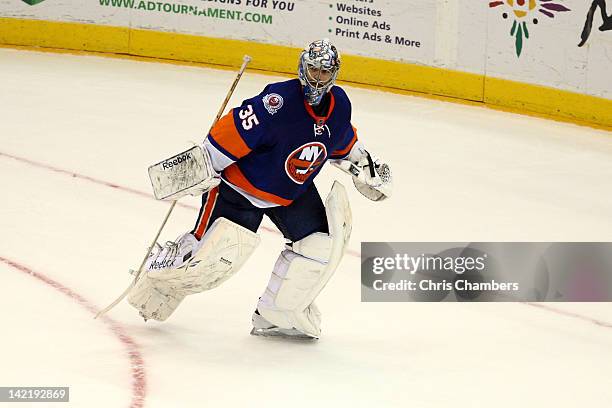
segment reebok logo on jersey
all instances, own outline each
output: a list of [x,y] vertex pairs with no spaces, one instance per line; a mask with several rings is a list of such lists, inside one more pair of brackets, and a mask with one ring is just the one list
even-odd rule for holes
[[283,105],[283,98],[279,94],[273,93],[272,94],[268,94],[264,96],[262,100],[265,108],[272,116],[281,109]]
[[171,169],[173,167],[188,160],[192,159],[191,153],[190,152],[181,155],[172,159],[170,159],[162,163],[162,168],[165,170]]
[[324,162],[327,157],[327,151],[324,144],[317,142],[312,142],[301,146],[293,151],[287,158],[285,162],[285,169],[287,174],[291,180],[298,184],[303,184]]

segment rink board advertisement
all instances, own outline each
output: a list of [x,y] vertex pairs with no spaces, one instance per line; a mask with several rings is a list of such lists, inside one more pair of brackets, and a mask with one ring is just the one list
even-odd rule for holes
[[[612,126],[612,81],[607,71],[612,64],[612,6],[609,0],[448,0],[425,1],[356,0],[334,1],[276,0],[0,0],[0,17],[40,22],[40,33],[19,34],[18,30],[35,31],[37,26],[12,25],[3,32],[0,26],[0,43],[53,46],[55,41],[61,47],[116,52],[143,56],[231,65],[238,50],[254,55],[253,68],[293,73],[297,51],[316,38],[329,37],[347,59],[339,78],[349,81],[449,96]],[[69,23],[79,25],[51,27],[41,21]],[[74,34],[67,30],[76,30],[80,36],[72,42],[61,33]],[[92,33],[86,30],[90,26],[107,27],[106,31]]]
[[503,302],[522,301],[583,302],[599,301],[604,302],[612,301],[612,243],[446,243],[376,243],[364,242],[361,246],[361,288],[362,302],[390,302],[413,301],[430,302],[453,301]]
[[315,38],[330,37],[345,53],[392,60],[417,62],[425,64],[433,64],[433,39],[436,8],[434,3],[423,4],[415,0],[399,2],[378,0],[359,2],[355,1],[327,2],[272,0],[171,0],[161,1],[139,0],[45,0],[41,2],[16,0],[2,0],[0,4],[3,16],[101,24],[212,37],[254,41],[301,48]]
[[612,63],[612,3],[608,0],[528,0],[522,1],[487,1],[487,29],[481,33],[487,37],[486,70],[487,76],[546,86],[605,98],[612,99],[612,81],[607,71]]

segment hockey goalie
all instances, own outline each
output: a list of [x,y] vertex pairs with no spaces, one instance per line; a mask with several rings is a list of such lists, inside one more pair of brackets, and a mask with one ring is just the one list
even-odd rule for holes
[[166,320],[186,296],[215,288],[235,274],[255,251],[260,241],[257,231],[265,214],[275,224],[287,241],[274,266],[268,283],[257,303],[252,319],[252,335],[315,339],[321,335],[321,315],[314,302],[339,265],[351,232],[351,212],[344,187],[336,181],[324,203],[313,182],[326,161],[351,174],[356,188],[369,199],[379,201],[390,196],[392,188],[391,172],[388,165],[373,157],[364,147],[351,123],[351,104],[344,90],[335,84],[340,68],[340,57],[335,47],[326,39],[312,42],[299,56],[298,78],[269,85],[258,95],[246,100],[220,119],[213,127],[202,144],[151,167],[150,174],[156,197],[172,201],[188,194],[202,196],[202,205],[193,230],[164,245],[156,245],[145,264],[142,275],[128,295],[129,302],[145,319]]

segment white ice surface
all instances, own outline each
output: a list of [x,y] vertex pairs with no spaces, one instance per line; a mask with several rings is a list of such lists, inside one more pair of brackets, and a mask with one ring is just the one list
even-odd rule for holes
[[[369,304],[360,302],[359,257],[348,255],[318,302],[323,314],[323,338],[315,344],[297,344],[249,336],[250,316],[283,242],[280,236],[264,229],[258,252],[235,277],[216,290],[188,298],[168,323],[143,322],[126,302],[109,313],[139,344],[146,367],[146,407],[475,407],[608,407],[612,400],[612,328],[520,304],[412,303]],[[234,75],[229,71],[93,57],[51,54],[0,49],[0,210],[0,256],[55,279],[102,308],[128,285],[127,269],[136,267],[169,204],[9,158],[8,154],[147,193],[151,192],[145,167],[203,138]],[[316,183],[324,194],[335,177],[347,184],[354,214],[353,252],[364,241],[612,241],[612,135],[604,131],[432,100],[346,87],[353,102],[354,124],[368,147],[391,164],[395,179],[395,196],[385,203],[370,203],[351,187],[351,181],[331,167],[324,170]],[[131,398],[130,366],[121,343],[111,331],[73,300],[0,261],[0,385],[68,385],[72,391],[71,407],[127,407]],[[164,235],[167,240],[192,227],[198,210],[178,206]],[[246,73],[230,105],[259,92],[273,77]],[[559,308],[609,322],[612,318],[610,304],[563,304]],[[197,200],[184,200],[197,207]]]

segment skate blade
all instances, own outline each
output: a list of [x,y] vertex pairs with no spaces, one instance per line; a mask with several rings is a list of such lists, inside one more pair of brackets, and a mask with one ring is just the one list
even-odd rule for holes
[[298,330],[287,330],[281,329],[274,327],[276,328],[262,329],[257,329],[253,328],[250,333],[251,335],[255,336],[268,337],[272,337],[292,340],[301,341],[314,341],[318,340],[318,337],[311,336],[297,331]]

